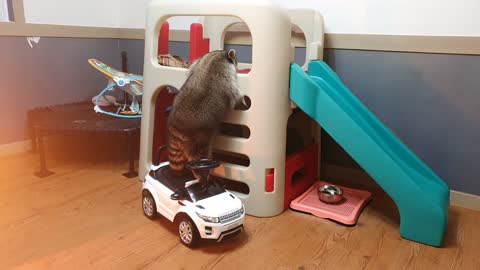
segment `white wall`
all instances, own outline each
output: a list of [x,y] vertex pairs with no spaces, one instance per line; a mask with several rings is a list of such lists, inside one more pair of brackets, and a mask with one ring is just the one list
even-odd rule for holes
[[[116,0],[121,3],[120,8],[121,20],[120,18],[118,27],[127,28],[139,28],[143,29],[145,26],[145,14],[149,0]],[[189,29],[191,23],[198,22],[200,18],[196,17],[174,17],[168,20],[170,24],[170,29]]]
[[[318,9],[324,16],[327,33],[382,34],[407,35],[460,36],[480,36],[480,21],[478,17],[480,13],[480,0],[329,0],[305,0],[301,1],[289,0],[274,0],[286,6],[292,8],[302,7]],[[55,0],[25,0],[26,17],[28,22],[61,24],[135,28],[143,28],[145,21],[145,10],[149,0],[87,0],[77,1]],[[191,22],[197,21],[197,18],[179,18],[171,21],[171,29],[188,29]]]
[[144,28],[145,24],[145,15],[147,4],[150,0],[116,0],[119,4],[119,12],[121,15],[121,20],[119,20],[118,27],[127,28]]
[[74,1],[70,0],[24,0],[25,18],[27,23],[33,23],[54,24],[65,25],[93,26],[106,27],[117,27],[119,23],[120,14],[119,13],[119,5],[113,5],[118,1],[114,0],[78,0]]
[[[93,26],[104,27],[138,28],[143,29],[145,25],[145,13],[149,0],[83,0],[79,1],[63,0],[24,0],[25,14],[27,23],[35,23],[65,25]],[[169,20],[171,24],[171,29],[189,29],[190,24],[198,21],[198,17],[176,17]]]
[[9,21],[9,16],[8,11],[7,0],[0,0],[0,22],[5,22]]
[[305,0],[301,1],[283,0],[276,0],[288,7],[315,7],[324,15],[326,32],[335,33],[378,34],[413,35],[456,36],[480,36],[480,21],[478,17],[480,12],[480,0],[459,0],[455,1],[449,0]]

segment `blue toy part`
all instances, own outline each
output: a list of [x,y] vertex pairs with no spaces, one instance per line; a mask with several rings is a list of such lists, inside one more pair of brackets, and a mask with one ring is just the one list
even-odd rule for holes
[[330,135],[391,197],[397,205],[400,215],[400,234],[405,238],[434,246],[440,246],[446,229],[449,200],[449,186],[441,179],[406,146],[371,112],[358,100],[340,80],[336,73],[325,63],[321,61],[313,61],[309,63],[308,75],[299,65],[291,64],[290,81],[290,98],[306,113],[320,124]]
[[115,80],[116,77],[113,79],[115,83],[111,83],[98,94],[95,101],[95,105],[94,110],[101,113],[116,117],[125,118],[140,118],[141,116],[141,112],[140,107],[136,98],[136,96],[132,96],[132,103],[130,106],[130,110],[135,113],[137,113],[138,114],[132,115],[123,115],[118,113],[114,113],[103,110],[99,105],[99,101],[101,97],[105,95],[107,91],[112,90],[115,86],[119,85],[117,81],[121,81],[119,82],[124,84],[125,80]]
[[130,80],[127,78],[114,77],[113,79],[116,84],[121,87],[122,87],[130,83]]
[[[95,100],[95,104],[94,111],[116,117],[125,118],[141,118],[141,109],[138,100],[143,94],[143,76],[124,73],[113,68],[95,59],[89,59],[88,62],[96,69],[108,78],[109,84],[106,88],[102,90]],[[126,111],[126,104],[119,106],[116,113],[105,111],[99,105],[99,101],[102,96],[104,96],[107,91],[111,90],[117,86],[131,96],[132,102],[129,107],[130,111]],[[115,105],[119,105],[116,102]]]

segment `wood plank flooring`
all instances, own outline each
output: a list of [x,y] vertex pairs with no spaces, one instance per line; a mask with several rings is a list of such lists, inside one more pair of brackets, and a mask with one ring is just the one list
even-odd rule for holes
[[0,159],[0,269],[473,269],[480,269],[480,213],[458,207],[451,207],[449,213],[449,225],[443,248],[436,248],[405,240],[399,236],[399,217],[394,205],[382,192],[376,192],[374,199],[362,213],[356,226],[346,227],[327,220],[289,210],[278,216],[270,218],[247,217],[245,232],[220,244],[205,243],[192,251],[179,243],[174,225],[161,218],[156,221],[150,221],[142,215],[140,195],[141,181],[125,179],[120,173],[125,172],[126,162],[49,162],[56,175],[41,179],[32,175],[38,164],[36,155],[28,153]]

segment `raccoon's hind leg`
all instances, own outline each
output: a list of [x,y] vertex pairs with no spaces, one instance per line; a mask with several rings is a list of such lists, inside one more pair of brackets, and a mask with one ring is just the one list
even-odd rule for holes
[[170,167],[172,170],[181,172],[185,167],[185,163],[187,160],[186,156],[186,152],[188,152],[188,147],[189,149],[191,144],[189,138],[176,129],[172,127],[169,128],[168,149],[168,159],[170,163]]
[[[186,161],[191,161],[203,159],[208,159],[212,158],[212,145],[213,141],[214,133],[208,130],[209,131],[201,131],[196,134],[192,139],[192,143],[188,149],[185,153]],[[198,179],[201,177],[194,172],[193,171],[194,176]]]
[[191,138],[189,145],[185,148],[184,155],[185,153],[186,162],[202,159],[209,158],[210,156],[209,148],[210,146],[210,138],[211,138],[210,134],[202,130],[197,130],[192,134]]

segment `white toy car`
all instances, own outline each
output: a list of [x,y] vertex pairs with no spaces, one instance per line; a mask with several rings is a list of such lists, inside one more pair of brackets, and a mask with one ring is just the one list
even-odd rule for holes
[[[245,209],[240,199],[228,191],[215,180],[210,180],[203,184],[189,171],[185,170],[183,174],[179,175],[171,170],[168,162],[163,162],[158,165],[154,166],[144,181],[142,193],[142,203],[145,216],[153,220],[160,214],[178,225],[178,231],[181,242],[188,247],[194,246],[200,238],[207,239],[214,239],[219,242],[226,236],[241,232],[244,225]],[[187,167],[206,180],[211,169],[220,165],[218,161],[204,159],[188,163]]]

